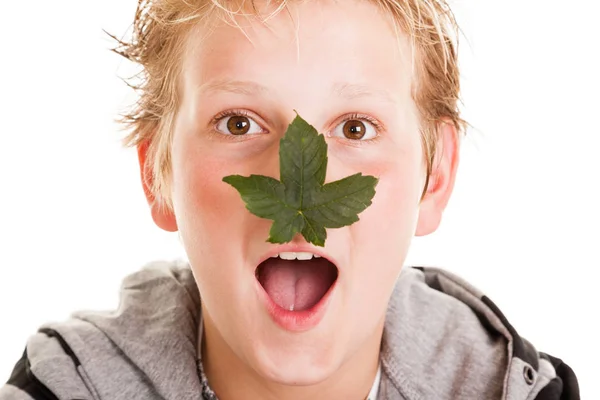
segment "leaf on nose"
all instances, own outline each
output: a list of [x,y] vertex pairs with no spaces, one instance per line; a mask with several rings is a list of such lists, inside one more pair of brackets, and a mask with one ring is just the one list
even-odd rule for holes
[[324,246],[327,235],[326,229],[339,228],[353,224],[359,220],[358,215],[372,204],[378,179],[358,173],[336,181],[325,184],[327,165],[327,144],[323,135],[319,134],[315,128],[297,115],[288,128],[280,143],[279,153],[280,167],[280,180],[260,175],[252,175],[248,177],[237,175],[226,176],[222,180],[234,187],[240,194],[248,210],[254,215],[273,221],[267,241],[273,243],[286,243],[291,241],[296,234],[300,233],[309,242],[319,246]]

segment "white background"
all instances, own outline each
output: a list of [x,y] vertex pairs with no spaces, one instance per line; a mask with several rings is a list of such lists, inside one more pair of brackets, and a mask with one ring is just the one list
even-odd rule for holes
[[[600,76],[598,19],[600,3],[593,0],[554,1],[550,0],[455,0],[455,11],[465,34],[461,44],[464,116],[473,126],[464,142],[457,186],[441,229],[433,236],[416,240],[407,263],[439,265],[463,276],[488,294],[522,335],[535,344],[538,349],[563,358],[578,374],[584,399],[600,398],[597,377],[599,353],[598,339],[600,214],[599,210]],[[130,72],[125,61],[107,50],[112,44],[101,29],[120,35],[126,32],[135,12],[136,0],[106,0],[93,2],[76,0],[34,1],[9,1],[2,8],[0,28],[0,267],[0,384],[6,381],[28,338],[45,321],[64,319],[74,310],[114,308],[117,304],[117,292],[122,278],[149,260],[184,257],[176,235],[165,234],[152,224],[139,183],[135,151],[119,147],[122,134],[112,119],[134,99],[130,91],[118,78]]]

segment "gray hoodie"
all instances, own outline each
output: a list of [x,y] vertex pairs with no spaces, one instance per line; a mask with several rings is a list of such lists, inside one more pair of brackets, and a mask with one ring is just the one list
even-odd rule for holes
[[[46,324],[28,340],[22,359],[17,364],[7,384],[0,389],[0,400],[58,399],[63,400],[136,400],[141,399],[200,400],[210,390],[201,378],[201,366],[197,352],[198,328],[201,315],[200,296],[189,266],[178,263],[153,263],[123,280],[119,309],[108,312],[77,312],[67,321]],[[580,399],[577,381],[571,369],[559,359],[536,351],[534,347],[519,336],[495,305],[480,292],[456,276],[435,268],[406,268],[400,275],[389,304],[380,355],[382,369],[378,400],[459,399],[496,399],[517,400]]]

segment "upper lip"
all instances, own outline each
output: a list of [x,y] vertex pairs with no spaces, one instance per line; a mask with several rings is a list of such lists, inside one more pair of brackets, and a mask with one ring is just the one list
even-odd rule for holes
[[311,245],[307,244],[282,244],[284,245],[279,245],[271,249],[260,258],[258,265],[259,265],[266,260],[277,255],[281,253],[288,252],[302,252],[311,253],[319,256],[326,259],[333,264],[339,269],[336,260],[332,256],[321,249]]

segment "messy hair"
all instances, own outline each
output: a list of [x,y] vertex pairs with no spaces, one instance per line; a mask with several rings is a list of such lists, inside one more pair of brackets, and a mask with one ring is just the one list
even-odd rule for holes
[[[275,10],[266,16],[260,15],[253,0],[250,7],[245,7],[246,0],[139,0],[133,24],[131,38],[126,40],[110,35],[119,44],[112,50],[142,67],[141,71],[126,83],[138,93],[138,97],[131,109],[121,116],[120,121],[129,131],[123,142],[127,146],[147,146],[146,176],[150,177],[149,188],[154,197],[162,205],[171,209],[171,145],[175,118],[179,105],[180,94],[178,88],[183,50],[187,35],[195,24],[220,19],[230,24],[236,24],[236,17],[253,15],[267,20],[286,8],[289,2],[300,0],[270,0],[266,2],[276,4]],[[375,3],[391,20],[399,39],[402,33],[407,34],[410,39],[414,77],[412,87],[412,96],[419,112],[421,134],[427,172],[427,177],[423,193],[425,195],[436,156],[436,146],[440,123],[445,122],[453,124],[459,132],[464,131],[465,123],[460,116],[458,107],[460,87],[457,49],[458,43],[458,26],[446,0],[365,0]]]

